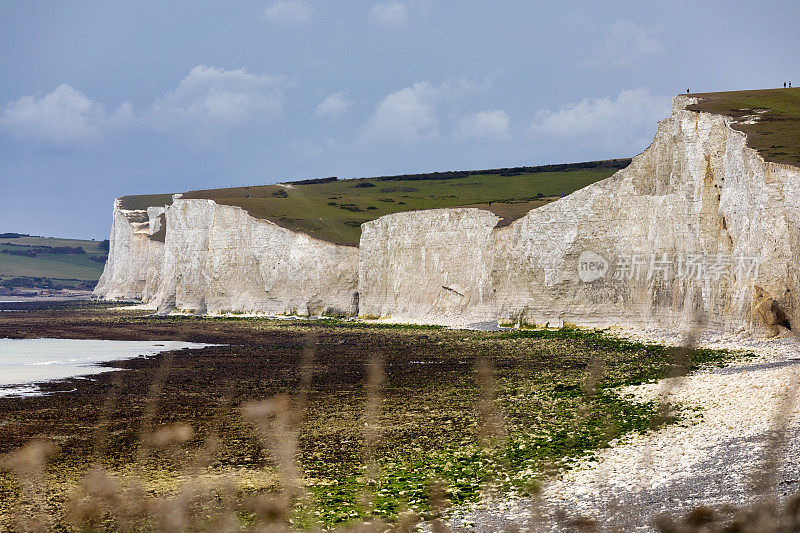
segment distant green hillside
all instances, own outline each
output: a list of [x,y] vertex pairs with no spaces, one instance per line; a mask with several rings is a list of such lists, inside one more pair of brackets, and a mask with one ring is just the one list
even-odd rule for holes
[[729,116],[741,121],[732,127],[747,134],[748,145],[757,150],[764,160],[800,166],[800,88],[788,88],[691,94],[700,100],[698,104],[687,107],[691,110],[709,112]]
[[[286,228],[307,233],[320,239],[345,244],[358,245],[361,224],[387,214],[405,211],[447,207],[478,207],[492,211],[502,218],[501,224],[509,224],[529,211],[609,176],[630,163],[630,158],[583,163],[470,171],[461,171],[341,180],[334,178],[299,181],[280,184],[192,191],[183,194],[185,198],[212,199],[221,204],[243,207],[254,217],[270,220]],[[170,204],[170,194],[123,196],[122,207],[128,209],[143,209],[149,206]]]
[[11,239],[4,233],[0,238],[0,287],[28,287],[32,286],[62,288],[91,288],[101,275],[107,255],[107,242],[84,240],[35,237],[25,236]]

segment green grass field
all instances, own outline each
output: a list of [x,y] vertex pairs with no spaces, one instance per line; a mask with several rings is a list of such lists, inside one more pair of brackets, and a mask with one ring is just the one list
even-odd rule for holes
[[[102,272],[107,251],[101,247],[101,241],[34,237],[22,237],[18,238],[0,238],[0,282],[16,278],[47,278],[64,287],[75,287],[84,282],[98,280]],[[51,253],[45,247],[79,247],[85,249],[86,254]],[[33,257],[6,253],[9,252],[35,252],[37,256]]]
[[[362,223],[396,212],[449,207],[477,207],[490,210],[501,217],[501,226],[521,217],[529,211],[609,176],[630,163],[629,159],[598,162],[480,171],[394,176],[341,180],[314,180],[281,184],[192,191],[183,194],[185,198],[212,199],[221,204],[243,207],[254,217],[270,220],[286,228],[307,233],[318,238],[337,243],[358,245]],[[138,209],[171,203],[170,195],[160,194],[123,197],[123,208]]]
[[[758,115],[758,120],[753,124],[736,123],[733,128],[743,132],[748,136],[748,145],[757,150],[765,160],[774,162],[800,166],[800,88],[789,88],[692,94],[700,99],[699,103],[687,108],[691,110],[702,111],[730,116],[740,120],[747,120],[747,116]],[[756,110],[764,111],[756,114]]]

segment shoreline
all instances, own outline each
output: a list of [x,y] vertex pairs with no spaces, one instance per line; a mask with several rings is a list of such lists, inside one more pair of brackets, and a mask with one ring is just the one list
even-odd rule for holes
[[76,301],[89,301],[92,297],[92,291],[64,291],[65,293],[51,296],[47,295],[38,295],[34,296],[20,295],[0,295],[0,304],[7,303],[43,302],[41,303],[53,302]]
[[207,344],[157,340],[147,341],[125,341],[101,339],[61,339],[46,337],[40,337],[33,339],[14,339],[0,338],[0,366],[3,370],[3,374],[0,378],[0,397],[34,396],[48,393],[41,388],[45,384],[52,384],[66,380],[87,379],[91,376],[111,370],[108,365],[142,357],[151,357],[163,352],[184,349],[196,349],[211,346]]
[[[242,417],[241,404],[262,402],[277,395],[294,395],[301,387],[309,353],[314,364],[310,386],[309,432],[304,449],[304,467],[322,469],[308,471],[307,478],[326,482],[313,490],[335,491],[337,484],[326,480],[344,480],[361,472],[366,369],[373,357],[385,357],[387,378],[394,385],[386,389],[381,409],[400,419],[391,422],[386,449],[415,453],[416,447],[442,454],[464,452],[462,437],[471,435],[479,393],[475,379],[477,358],[490,356],[496,364],[500,384],[511,378],[531,397],[517,406],[515,424],[548,416],[558,407],[560,415],[551,421],[571,428],[569,420],[579,412],[567,391],[581,386],[590,362],[598,356],[621,372],[630,364],[663,365],[665,351],[613,341],[571,330],[490,332],[427,327],[323,321],[153,316],[134,309],[110,311],[107,303],[93,303],[78,307],[25,302],[22,313],[5,313],[0,319],[0,337],[23,338],[50,337],[79,339],[174,340],[220,345],[192,350],[180,350],[104,364],[115,371],[43,385],[45,391],[65,393],[31,397],[0,398],[0,455],[39,438],[58,444],[54,462],[81,471],[89,467],[98,448],[103,450],[103,464],[112,471],[134,463],[142,442],[149,442],[149,432],[178,423],[188,424],[195,432],[191,450],[196,450],[207,436],[218,432],[223,445],[214,464],[231,465],[244,471],[268,469],[270,463],[251,427]],[[619,412],[635,415],[624,419],[599,403],[593,412],[636,428],[635,413],[618,401]],[[408,477],[413,472],[401,469],[394,473],[419,494],[418,501],[426,501],[424,481]],[[539,432],[547,429],[524,422],[522,438],[538,439]],[[552,388],[558,382],[567,387],[539,395],[539,390]],[[342,499],[324,511],[338,514]],[[325,461],[315,458],[319,450],[326,452]],[[154,463],[159,468],[176,468],[165,463]],[[584,449],[570,449],[580,457]]]

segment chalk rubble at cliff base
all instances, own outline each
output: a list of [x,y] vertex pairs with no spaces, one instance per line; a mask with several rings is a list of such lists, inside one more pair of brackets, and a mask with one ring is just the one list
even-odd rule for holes
[[[765,161],[747,145],[745,135],[731,128],[729,117],[686,110],[693,98],[676,96],[671,116],[660,122],[653,143],[628,166],[610,177],[533,211],[508,226],[498,228],[495,214],[476,208],[455,208],[395,213],[364,224],[359,248],[322,241],[251,216],[244,209],[175,195],[172,205],[131,212],[115,203],[109,260],[94,295],[106,299],[138,299],[163,312],[345,315],[460,326],[491,321],[557,326],[567,324],[589,326],[632,325],[680,328],[699,323],[704,329],[760,335],[773,334],[798,323],[800,226],[800,168]],[[668,275],[663,266],[703,257],[688,275]],[[588,256],[597,269],[589,279],[579,271],[579,263]],[[738,269],[742,257],[757,261],[757,268]],[[704,261],[724,261],[725,270]],[[653,276],[654,258],[662,269]]]
[[[520,497],[491,499],[455,510],[452,517],[452,526],[477,531],[497,531],[510,524],[539,531],[572,531],[576,520],[594,520],[600,528],[622,531],[657,531],[653,524],[659,516],[683,517],[698,506],[720,510],[730,506],[741,507],[763,499],[765,494],[782,500],[798,491],[797,471],[800,448],[800,409],[792,386],[800,377],[797,340],[792,336],[770,339],[737,339],[729,334],[696,338],[701,346],[744,351],[756,354],[722,368],[711,368],[683,377],[626,387],[620,391],[640,401],[654,400],[667,401],[681,407],[683,421],[646,434],[630,435],[589,456],[545,484],[535,499]],[[650,331],[648,337],[676,341],[669,332]],[[768,486],[759,489],[765,475],[774,477]],[[642,338],[638,332],[632,338]]]

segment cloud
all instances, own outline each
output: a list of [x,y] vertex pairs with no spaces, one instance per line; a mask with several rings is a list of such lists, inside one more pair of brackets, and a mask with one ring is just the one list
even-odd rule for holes
[[509,116],[503,110],[494,110],[490,111],[483,111],[465,116],[460,120],[454,132],[454,136],[458,139],[500,140],[508,137],[510,122]]
[[40,98],[33,96],[24,96],[3,106],[0,115],[0,126],[17,138],[37,141],[58,146],[88,145],[102,140],[113,130],[131,123],[134,119],[132,107],[126,102],[110,115],[103,105],[92,100],[80,91],[66,84],[61,84],[52,92]]
[[335,119],[347,112],[352,104],[352,102],[347,99],[342,92],[338,92],[332,94],[327,97],[316,107],[315,112],[317,116],[331,119]]
[[601,42],[593,47],[592,51],[583,64],[590,67],[608,67],[623,68],[633,66],[643,60],[663,52],[663,48],[649,29],[645,27],[628,20],[618,20],[605,30],[605,36]]
[[390,27],[397,27],[403,24],[407,18],[407,7],[405,3],[395,0],[389,0],[377,4],[372,7],[369,12],[369,18],[372,23],[379,26]]
[[484,92],[490,88],[491,80],[474,81],[464,77],[446,80],[436,87],[427,81],[417,82],[411,86],[390,93],[377,105],[375,110],[362,128],[360,137],[362,141],[375,141],[384,143],[409,144],[437,138],[439,134],[439,113],[438,108],[473,93]]
[[615,99],[608,98],[584,99],[579,102],[564,105],[558,111],[542,110],[538,111],[530,128],[531,135],[543,141],[554,140],[561,142],[568,140],[614,151],[630,151],[643,148],[652,139],[657,121],[669,116],[671,106],[671,98],[667,96],[653,95],[645,87],[621,91]]
[[438,121],[436,116],[435,101],[439,98],[441,90],[430,85],[427,81],[423,81],[395,92],[388,94],[378,106],[367,122],[362,132],[362,139],[382,142],[408,144],[436,137]]
[[285,77],[253,74],[244,69],[229,70],[201,65],[193,68],[174,90],[158,98],[150,107],[147,114],[147,122],[154,128],[164,131],[183,131],[199,140],[207,140],[224,131],[238,128],[250,122],[267,122],[277,120],[283,113],[283,90],[287,84]]
[[310,19],[312,12],[311,8],[304,0],[280,0],[263,10],[263,15],[269,20],[281,24],[300,24],[306,22]]
[[161,132],[178,135],[200,144],[208,144],[230,131],[254,123],[263,123],[277,120],[283,112],[283,92],[288,84],[285,77],[253,74],[244,69],[229,70],[201,65],[193,68],[175,89],[158,98],[137,116],[130,103],[124,103],[112,112],[67,84],[60,85],[51,93],[44,96],[25,96],[0,107],[0,128],[20,139],[37,141],[58,146],[90,145],[105,139],[115,132],[127,127],[150,128]]

